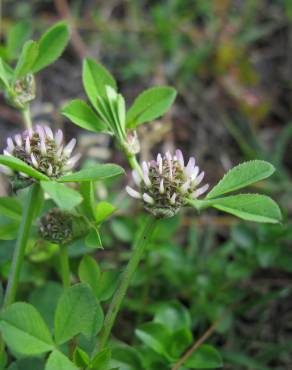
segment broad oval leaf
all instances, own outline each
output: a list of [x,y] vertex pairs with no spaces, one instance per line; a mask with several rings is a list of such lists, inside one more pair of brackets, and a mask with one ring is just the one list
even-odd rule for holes
[[167,359],[172,360],[170,354],[169,355],[170,343],[171,335],[166,326],[159,323],[150,322],[141,325],[135,332],[138,338],[145,344],[159,354],[164,355]]
[[108,132],[106,125],[96,114],[93,110],[87,103],[80,99],[75,99],[62,108],[62,114],[65,116],[78,126],[93,132]]
[[4,165],[10,168],[15,171],[22,172],[38,180],[42,180],[47,181],[50,179],[48,177],[27,164],[23,161],[15,157],[11,156],[0,155],[0,164]]
[[110,86],[114,89],[118,88],[114,79],[108,70],[100,64],[96,62],[92,59],[85,59],[83,66],[83,72],[82,76],[83,80],[83,84],[87,95],[93,106],[96,107],[97,105],[97,96],[106,97],[106,85]]
[[55,319],[55,339],[58,345],[66,342],[76,335],[82,333],[88,337],[92,336],[96,330],[96,326],[99,326],[103,319],[102,311],[92,291],[88,285],[81,283],[82,284],[77,284],[66,290],[61,297],[56,308]]
[[138,125],[155,119],[163,115],[170,107],[174,101],[176,96],[176,90],[171,87],[155,87],[146,90],[139,95],[134,102],[127,113],[127,128],[134,128]]
[[12,197],[1,197],[0,200],[0,214],[13,219],[15,220],[19,220],[21,219],[22,211],[22,206],[20,202],[16,198]]
[[48,328],[38,311],[31,305],[27,303],[19,302],[11,305],[2,312],[0,316],[0,325],[1,333],[5,341],[12,350],[23,355],[37,355],[51,350],[55,347]]
[[38,43],[39,45],[39,51],[38,56],[35,61],[32,67],[32,72],[36,73],[50,64],[51,64],[57,59],[58,59],[64,50],[69,40],[69,28],[66,22],[61,21],[54,25],[45,32],[40,39]]
[[277,223],[281,222],[282,217],[280,207],[269,197],[264,195],[256,194],[240,194],[238,195],[230,196],[222,198],[211,200],[211,206],[222,211],[232,214],[242,219],[249,221],[268,223]]
[[252,161],[245,162],[229,170],[219,182],[208,194],[206,198],[209,199],[214,198],[227,193],[240,189],[264,179],[270,176],[274,173],[275,169],[271,164],[265,161],[261,160],[254,160]]
[[187,309],[181,304],[177,302],[169,302],[167,303],[163,303],[156,308],[155,311],[154,321],[162,324],[166,326],[172,332],[185,328],[189,328],[191,325],[191,318],[189,313]]
[[7,38],[7,47],[8,55],[10,59],[14,59],[17,58],[18,54],[20,51],[24,43],[30,38],[32,31],[31,22],[27,21],[28,20],[24,20],[14,24],[13,26],[9,28]]
[[59,182],[75,182],[94,181],[101,180],[107,178],[116,176],[124,173],[124,169],[116,164],[97,164],[97,165],[86,168],[72,174],[63,176],[58,179]]
[[222,367],[223,365],[222,359],[220,353],[213,347],[209,345],[203,344],[189,357],[185,364],[188,368],[195,369],[215,369],[219,367]]
[[43,189],[54,201],[58,206],[61,209],[66,210],[70,210],[82,202],[82,196],[75,190],[68,187],[63,184],[51,181],[49,182],[43,182],[42,180],[41,185]]
[[54,350],[50,355],[46,363],[45,370],[78,370],[78,369],[64,354],[57,350]]

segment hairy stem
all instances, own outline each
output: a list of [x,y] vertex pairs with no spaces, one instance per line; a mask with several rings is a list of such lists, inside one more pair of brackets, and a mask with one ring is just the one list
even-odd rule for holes
[[110,304],[108,311],[105,318],[103,329],[101,336],[100,345],[96,344],[93,354],[94,355],[100,350],[104,349],[106,346],[113,326],[115,322],[116,317],[120,309],[121,305],[126,293],[133,276],[143,255],[145,248],[150,240],[154,230],[157,223],[157,219],[153,218],[152,216],[148,216],[143,228],[139,235],[138,239],[135,245],[130,259],[127,266],[122,275],[119,284]]
[[27,107],[22,110],[22,116],[27,130],[28,129],[32,127],[32,122],[31,118],[29,105],[27,105]]
[[69,263],[68,250],[68,246],[66,245],[60,245],[60,260],[61,274],[63,286],[64,289],[66,289],[70,287],[70,270]]
[[9,274],[7,286],[5,294],[3,307],[6,307],[14,302],[16,295],[19,276],[25,253],[26,246],[28,241],[33,218],[35,209],[37,205],[37,200],[40,189],[39,184],[33,184],[29,190],[29,193],[27,197],[22,216],[22,220],[20,225],[19,232],[14,252]]

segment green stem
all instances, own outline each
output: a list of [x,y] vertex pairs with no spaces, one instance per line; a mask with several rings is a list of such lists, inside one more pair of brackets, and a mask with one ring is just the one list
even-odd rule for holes
[[70,287],[70,270],[69,263],[68,250],[68,246],[66,245],[60,245],[60,257],[61,273],[62,281],[64,289],[66,289]]
[[142,178],[143,176],[143,174],[140,166],[137,160],[135,155],[129,155],[131,154],[127,155],[127,158],[130,165],[132,169],[136,170]]
[[22,115],[26,128],[28,129],[32,127],[32,122],[31,118],[29,105],[27,105],[22,111]]
[[25,253],[26,246],[28,241],[33,218],[35,209],[37,205],[37,201],[39,190],[40,189],[39,184],[33,184],[29,190],[29,193],[26,199],[25,207],[24,208],[18,236],[9,273],[8,282],[5,294],[3,307],[6,307],[14,302],[16,295],[19,276]]
[[154,230],[157,223],[157,219],[153,218],[152,216],[148,216],[143,228],[139,235],[138,239],[135,245],[130,259],[122,276],[119,284],[110,304],[108,311],[105,318],[102,335],[101,336],[100,347],[97,343],[93,352],[93,357],[100,350],[104,349],[107,344],[111,331],[120,308],[130,283],[134,274],[143,255],[145,248],[150,240]]

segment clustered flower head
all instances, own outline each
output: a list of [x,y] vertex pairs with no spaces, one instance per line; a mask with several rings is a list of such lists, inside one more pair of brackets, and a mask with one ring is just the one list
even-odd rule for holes
[[52,208],[49,212],[42,217],[39,222],[39,233],[42,238],[52,243],[61,245],[69,243],[87,234],[88,230],[88,226],[83,218],[61,210],[57,208]]
[[155,216],[160,218],[171,217],[175,215],[186,202],[190,198],[197,198],[208,190],[208,184],[198,187],[201,183],[204,177],[204,172],[200,172],[199,168],[195,162],[195,158],[191,157],[186,165],[181,150],[176,150],[176,154],[173,156],[167,151],[163,157],[159,152],[156,161],[142,162],[142,171],[141,175],[136,169],[132,172],[134,182],[140,188],[136,190],[128,186],[126,188],[127,193],[134,198],[141,199],[143,202],[144,208]]
[[37,125],[34,129],[29,129],[20,134],[15,135],[14,138],[7,138],[7,146],[3,153],[6,155],[13,156],[23,161],[40,172],[51,178],[58,178],[68,171],[72,169],[80,157],[80,153],[71,157],[71,154],[76,144],[76,140],[74,137],[65,147],[63,141],[63,133],[59,128],[54,135],[50,127]]

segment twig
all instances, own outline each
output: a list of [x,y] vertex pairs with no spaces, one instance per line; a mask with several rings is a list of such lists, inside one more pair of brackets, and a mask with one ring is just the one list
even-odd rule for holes
[[207,330],[194,344],[179,360],[172,369],[173,370],[178,370],[187,360],[199,347],[201,345],[211,336],[216,329],[219,324],[226,316],[229,311],[229,310],[223,313]]

